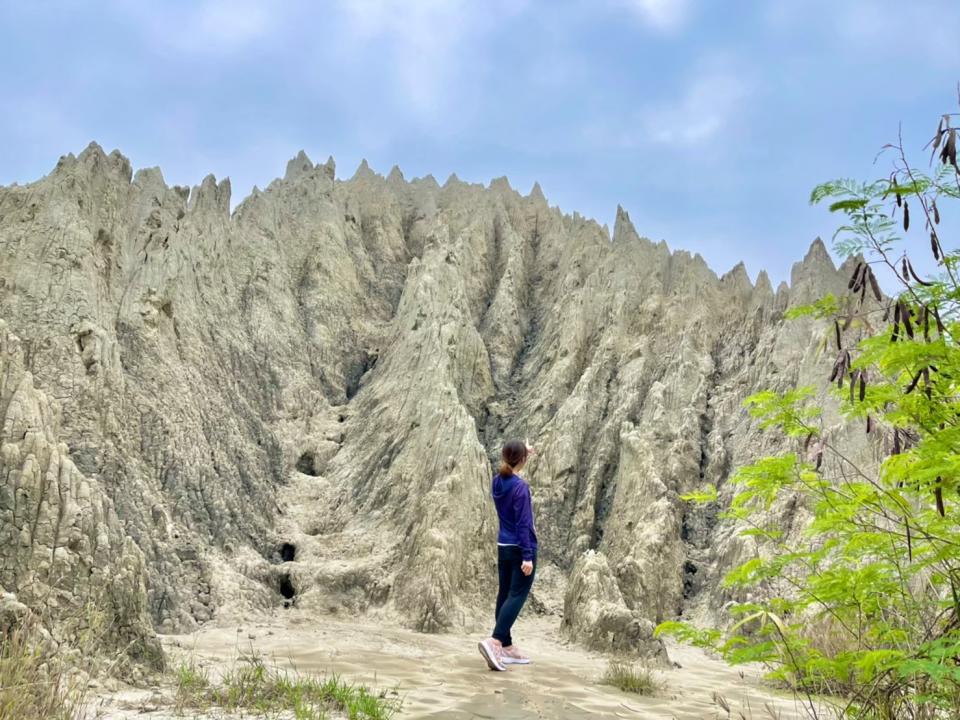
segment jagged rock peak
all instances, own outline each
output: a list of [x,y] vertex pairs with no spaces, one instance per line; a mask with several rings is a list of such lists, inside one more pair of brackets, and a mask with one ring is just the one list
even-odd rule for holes
[[748,273],[744,262],[740,260],[733,268],[723,275],[720,279],[722,283],[737,286],[746,286],[752,289],[753,285],[750,281]]
[[334,159],[332,155],[330,155],[325,163],[322,167],[324,171],[328,178],[332,180],[335,179],[336,168],[336,164]]
[[104,158],[106,157],[106,153],[100,144],[92,140],[80,154],[78,158],[81,162],[85,162],[92,158],[99,157]]
[[418,179],[414,181],[422,184],[426,187],[435,190],[440,188],[439,184],[435,177],[431,174],[427,174],[428,175]]
[[285,172],[284,179],[290,181],[302,176],[310,174],[314,170],[314,166],[312,162],[305,152],[302,148],[295,157],[288,161]]
[[813,266],[820,266],[828,268],[832,271],[837,269],[824,243],[820,237],[817,237],[811,244],[805,256],[801,262],[802,265]]
[[498,190],[504,192],[512,192],[513,190],[506,176],[501,176],[491,180],[490,185],[490,190]]
[[773,296],[773,290],[771,282],[767,273],[764,269],[758,273],[755,285],[755,290],[760,294],[768,296]]
[[[133,174],[131,164],[128,158],[115,149],[107,155],[101,146],[92,140],[76,159],[76,162],[85,167],[92,173],[116,171],[129,183],[132,179]],[[58,162],[58,169],[70,165],[69,160],[73,154],[67,157],[67,162],[62,165]]]
[[372,179],[376,177],[376,173],[369,166],[368,162],[365,158],[362,159],[351,180],[367,179]]
[[743,300],[747,300],[752,294],[754,289],[746,269],[745,264],[741,261],[720,278],[720,284],[731,291],[736,296]]
[[531,199],[542,202],[546,202],[546,199],[539,182],[535,181],[532,187],[528,196]]
[[134,175],[133,179],[133,183],[145,189],[156,189],[165,188],[166,184],[160,167],[154,165],[154,167],[138,169]]
[[391,169],[389,174],[387,178],[391,183],[396,184],[400,184],[404,183],[405,179],[403,174],[399,166],[395,164]]
[[631,220],[628,213],[622,206],[618,204],[617,208],[612,240],[614,244],[630,239],[638,239],[639,237]]
[[203,180],[199,186],[194,186],[191,191],[187,207],[194,212],[204,212],[215,211],[229,216],[231,195],[231,184],[229,178],[225,178],[218,184],[213,174],[208,174]]
[[791,302],[805,303],[810,302],[828,292],[833,292],[841,290],[837,286],[838,272],[822,240],[818,237],[814,240],[802,261],[794,264],[791,270]]

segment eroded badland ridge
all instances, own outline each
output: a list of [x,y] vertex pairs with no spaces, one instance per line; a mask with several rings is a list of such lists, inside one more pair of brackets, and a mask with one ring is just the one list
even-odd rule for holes
[[[711,511],[691,511],[677,495],[714,482],[728,503],[731,468],[773,448],[740,407],[746,395],[763,388],[784,389],[821,378],[820,329],[810,321],[783,322],[786,308],[847,287],[819,240],[776,291],[763,273],[752,285],[742,265],[718,278],[699,257],[642,239],[621,210],[612,237],[595,222],[549,207],[538,186],[524,197],[500,179],[487,186],[377,175],[364,163],[350,180],[336,181],[333,162],[315,165],[302,153],[289,162],[285,176],[230,210],[230,184],[208,177],[196,188],[167,187],[158,168],[132,172],[128,159],[92,145],[33,184],[0,188],[0,583],[5,612],[39,611],[55,635],[71,632],[58,619],[91,602],[116,617],[115,643],[153,653],[152,630],[187,630],[217,614],[296,603],[319,614],[382,616],[428,632],[482,622],[490,612],[495,518],[489,499],[490,452],[506,435],[535,438],[541,454],[528,466],[543,553],[534,609],[556,613],[572,638],[599,647],[651,651],[651,624],[686,609],[706,612],[728,600],[718,576],[753,550]],[[785,526],[803,521],[789,506],[780,508]]]

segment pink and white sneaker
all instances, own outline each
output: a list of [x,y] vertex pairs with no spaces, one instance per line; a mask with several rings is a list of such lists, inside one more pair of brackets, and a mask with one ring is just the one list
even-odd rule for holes
[[501,661],[503,665],[516,664],[524,665],[531,663],[531,659],[515,646],[513,645],[501,649]]
[[507,669],[502,661],[503,657],[500,648],[489,639],[486,639],[478,643],[478,648],[481,654],[484,658],[489,668],[495,671],[506,671]]

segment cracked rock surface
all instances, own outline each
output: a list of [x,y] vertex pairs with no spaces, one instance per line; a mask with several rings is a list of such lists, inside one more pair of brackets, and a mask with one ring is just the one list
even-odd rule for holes
[[322,613],[384,617],[427,632],[486,625],[493,601],[496,519],[488,494],[493,459],[508,436],[529,437],[540,452],[527,468],[542,547],[538,607],[563,609],[570,636],[594,646],[656,654],[651,625],[687,609],[714,609],[729,599],[717,584],[724,571],[752,550],[709,509],[691,510],[678,496],[712,482],[727,503],[732,468],[774,448],[741,409],[748,393],[820,380],[824,361],[817,348],[823,330],[810,321],[783,322],[784,309],[828,292],[845,293],[847,272],[835,267],[819,239],[776,291],[763,272],[752,284],[742,264],[719,278],[700,257],[640,237],[622,209],[612,230],[549,206],[538,186],[523,196],[499,178],[488,186],[379,175],[363,163],[350,180],[337,180],[333,161],[315,165],[302,153],[288,163],[286,175],[231,208],[229,181],[208,177],[194,189],[166,185],[159,168],[133,171],[127,158],[93,144],[34,184],[0,188],[0,584],[25,604],[60,611],[90,596],[123,619],[125,634],[185,631],[218,615],[294,604]]

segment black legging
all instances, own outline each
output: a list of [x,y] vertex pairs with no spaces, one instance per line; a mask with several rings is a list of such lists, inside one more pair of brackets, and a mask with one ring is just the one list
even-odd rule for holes
[[522,553],[518,546],[498,546],[499,591],[497,596],[495,616],[496,622],[492,637],[500,641],[505,648],[512,645],[511,630],[530,592],[536,571],[536,554],[533,559],[534,571],[528,576],[521,571]]

